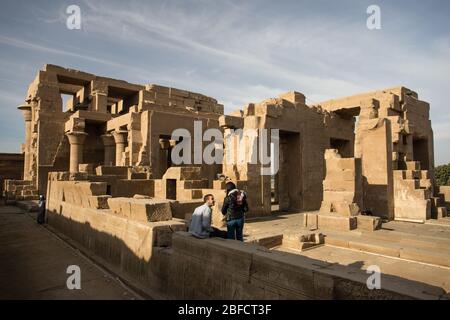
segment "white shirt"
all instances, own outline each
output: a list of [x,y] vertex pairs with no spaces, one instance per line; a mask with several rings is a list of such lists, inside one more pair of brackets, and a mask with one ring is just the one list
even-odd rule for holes
[[212,210],[206,203],[196,208],[192,216],[189,228],[189,232],[195,236],[199,238],[208,238],[211,230],[211,222]]

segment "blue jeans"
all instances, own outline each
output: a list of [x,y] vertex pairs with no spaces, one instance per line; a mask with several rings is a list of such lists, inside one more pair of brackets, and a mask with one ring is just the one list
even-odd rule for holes
[[232,239],[240,241],[243,241],[243,236],[244,218],[239,218],[241,219],[234,219],[227,221],[227,237],[228,239]]

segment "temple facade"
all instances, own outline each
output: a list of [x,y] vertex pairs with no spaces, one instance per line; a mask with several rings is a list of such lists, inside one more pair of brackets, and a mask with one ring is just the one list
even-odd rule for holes
[[[35,200],[40,194],[52,197],[48,182],[57,178],[66,181],[86,181],[105,184],[104,195],[112,198],[139,195],[188,203],[176,213],[183,218],[205,194],[211,193],[221,200],[226,181],[230,180],[249,193],[250,216],[265,216],[280,212],[310,212],[306,224],[335,224],[349,229],[357,228],[357,216],[362,220],[370,218],[369,225],[378,229],[381,219],[420,222],[433,218],[446,216],[445,197],[436,190],[433,172],[434,166],[433,133],[429,116],[429,104],[421,100],[416,92],[403,87],[391,88],[323,102],[315,105],[307,105],[303,93],[290,92],[259,102],[249,103],[240,110],[224,115],[224,107],[216,99],[197,93],[153,84],[139,85],[52,65],[45,65],[30,85],[23,105],[19,106],[25,121],[25,131],[23,180],[5,180],[4,193],[8,200]],[[221,163],[175,164],[171,156],[173,148],[194,136],[196,128],[220,130],[225,138],[215,144],[216,152],[222,152],[225,160]],[[261,148],[266,149],[271,162],[235,161],[243,153],[245,159],[261,157]],[[240,129],[244,132],[236,136],[243,148],[239,149],[226,138]],[[221,201],[217,201],[214,223],[220,224]],[[269,139],[262,146],[259,131],[267,130]],[[194,146],[188,149],[194,159],[200,150]],[[202,140],[200,153],[211,142]],[[177,129],[184,129],[185,135],[173,135]],[[257,132],[253,137],[245,132]],[[267,168],[269,173],[261,174]]]

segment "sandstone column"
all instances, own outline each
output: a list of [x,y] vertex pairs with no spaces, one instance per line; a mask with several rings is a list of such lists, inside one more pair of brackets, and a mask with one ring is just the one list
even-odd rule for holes
[[122,155],[124,151],[125,153],[125,146],[127,142],[127,135],[128,131],[124,130],[113,131],[113,136],[115,141],[116,147],[116,166],[120,166],[122,161]]
[[30,168],[32,157],[31,152],[30,154],[32,127],[31,129],[32,111],[31,105],[22,105],[17,108],[21,110],[25,121],[25,132],[24,155],[24,169],[23,180],[31,180],[30,172]]
[[114,155],[114,149],[116,145],[112,134],[105,134],[101,136],[104,146],[104,165],[107,166],[113,166],[115,162]]
[[79,164],[82,163],[83,159],[83,147],[85,139],[86,138],[88,134],[84,132],[77,132],[76,131],[67,133],[66,134],[69,140],[70,146],[70,171],[71,173],[75,173],[79,171]]

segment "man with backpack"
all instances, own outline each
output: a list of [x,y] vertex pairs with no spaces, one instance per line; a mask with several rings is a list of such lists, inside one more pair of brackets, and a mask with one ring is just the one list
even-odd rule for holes
[[223,203],[222,210],[222,214],[226,216],[227,226],[227,239],[234,239],[239,241],[243,241],[243,230],[245,218],[245,213],[249,210],[247,201],[247,197],[244,191],[238,190],[233,182],[228,182],[226,185],[226,196]]

